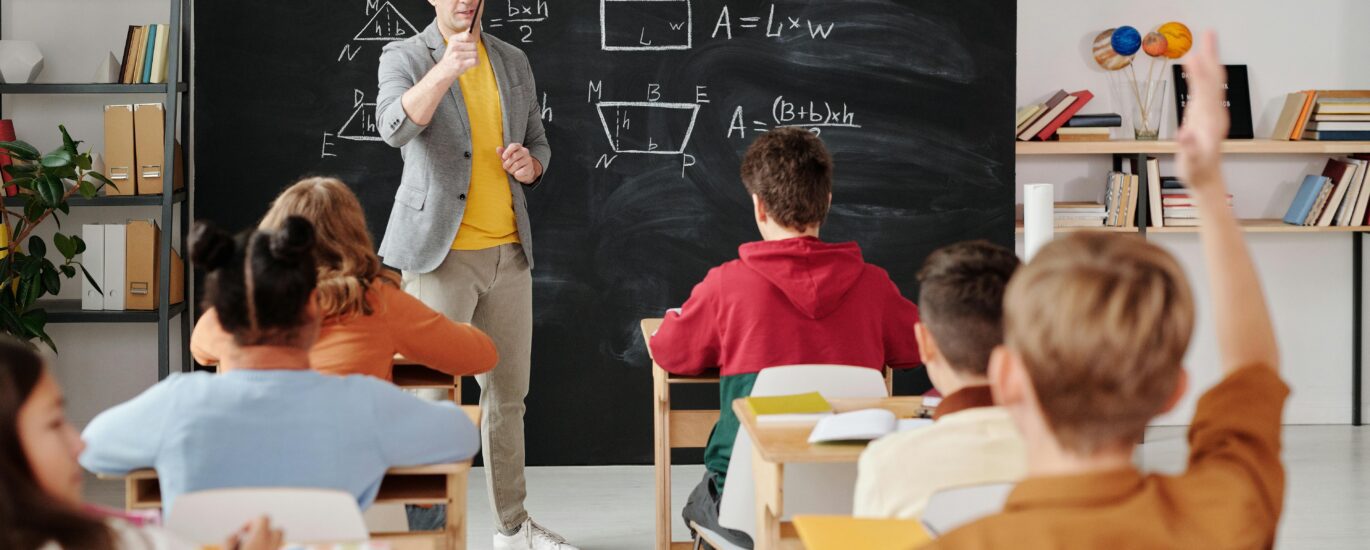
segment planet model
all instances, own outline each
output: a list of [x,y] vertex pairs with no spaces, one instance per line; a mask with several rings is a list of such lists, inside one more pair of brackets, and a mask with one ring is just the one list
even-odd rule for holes
[[1114,48],[1112,44],[1112,38],[1116,29],[1108,29],[1097,35],[1093,43],[1093,53],[1095,61],[1104,69],[1110,71],[1115,71],[1127,67],[1132,61],[1132,57],[1128,56],[1120,56]]
[[1168,22],[1160,27],[1157,32],[1163,35],[1167,40],[1167,49],[1165,55],[1171,59],[1176,59],[1182,57],[1192,48],[1193,42],[1192,34],[1187,26],[1179,22]]

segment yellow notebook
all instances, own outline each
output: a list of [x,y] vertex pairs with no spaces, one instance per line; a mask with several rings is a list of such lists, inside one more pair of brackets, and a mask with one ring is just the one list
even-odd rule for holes
[[875,550],[908,550],[918,548],[929,543],[932,539],[917,520],[866,519],[847,516],[804,516],[794,516],[793,523],[804,545],[807,550],[847,550],[852,549]]
[[801,394],[758,397],[747,397],[747,402],[752,412],[757,415],[788,414],[806,414],[832,412],[832,407],[818,391]]

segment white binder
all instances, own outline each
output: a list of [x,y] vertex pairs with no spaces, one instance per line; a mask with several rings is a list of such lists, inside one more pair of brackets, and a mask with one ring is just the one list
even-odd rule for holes
[[126,252],[126,224],[109,224],[104,226],[104,278],[102,282],[102,290],[104,290],[104,310],[125,310]]
[[105,290],[104,273],[105,226],[97,224],[87,224],[82,226],[82,238],[87,246],[81,257],[81,264],[100,287],[99,291],[84,274],[77,275],[81,278],[82,292],[81,304],[83,310],[104,310],[104,298],[103,291]]

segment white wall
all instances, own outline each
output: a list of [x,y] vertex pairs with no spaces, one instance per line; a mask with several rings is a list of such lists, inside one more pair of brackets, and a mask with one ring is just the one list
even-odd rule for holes
[[[166,0],[7,0],[0,2],[0,33],[6,39],[34,40],[45,55],[45,67],[37,82],[90,82],[103,58],[111,52],[121,57],[128,25],[170,22],[170,1]],[[108,324],[50,325],[49,330],[60,350],[54,367],[65,390],[72,419],[82,426],[100,411],[130,398],[157,381],[156,324]],[[14,119],[18,137],[46,151],[61,145],[56,125],[65,124],[72,136],[97,151],[103,150],[103,125],[100,108],[106,104],[164,101],[164,96],[152,95],[104,96],[6,96],[3,101],[3,117]],[[62,221],[65,232],[78,232],[81,223],[116,223],[132,218],[155,218],[161,214],[158,207],[129,208],[76,208]],[[78,298],[80,285],[78,279],[63,282],[62,298]],[[179,370],[179,350],[172,354],[172,372]],[[179,324],[173,323],[172,342],[179,342]],[[56,228],[49,222],[46,236]]]
[[[1089,89],[1098,96],[1083,112],[1126,112],[1127,104],[1106,73],[1093,62],[1089,45],[1100,30],[1128,24],[1145,33],[1170,20],[1182,21],[1197,33],[1209,28],[1218,31],[1224,63],[1248,65],[1256,136],[1268,137],[1286,93],[1312,88],[1370,88],[1370,66],[1363,61],[1370,44],[1364,23],[1370,20],[1370,3],[1363,0],[1231,0],[1124,2],[1089,0],[1018,0],[1017,104],[1029,104],[1058,89]],[[1248,234],[1276,321],[1284,372],[1294,390],[1284,418],[1290,424],[1349,423],[1351,418],[1351,235]],[[1303,174],[1320,171],[1326,157],[1312,156],[1228,157],[1226,171],[1238,216],[1245,218],[1281,218]],[[1196,234],[1173,234],[1148,237],[1180,257],[1198,293],[1200,325],[1186,361],[1192,381],[1190,394],[1177,411],[1158,420],[1162,425],[1187,423],[1197,396],[1219,378],[1210,300]],[[1017,163],[1017,183],[1055,183],[1059,200],[1094,200],[1111,165],[1107,157],[1023,157]],[[1163,139],[1173,136],[1175,125],[1173,92],[1168,92]],[[1162,157],[1162,174],[1173,175],[1172,157]],[[1149,62],[1144,55],[1138,57],[1139,73]]]

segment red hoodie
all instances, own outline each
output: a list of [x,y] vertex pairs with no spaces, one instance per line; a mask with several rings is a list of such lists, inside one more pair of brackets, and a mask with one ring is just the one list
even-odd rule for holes
[[812,236],[744,244],[739,250],[740,258],[711,270],[677,313],[669,312],[650,344],[656,362],[672,374],[695,375],[712,368],[721,368],[724,376],[755,373],[767,367],[800,364],[833,364],[858,366],[908,368],[921,363],[913,330],[918,318],[916,305],[905,299],[883,269],[865,263],[857,243],[826,243]]

